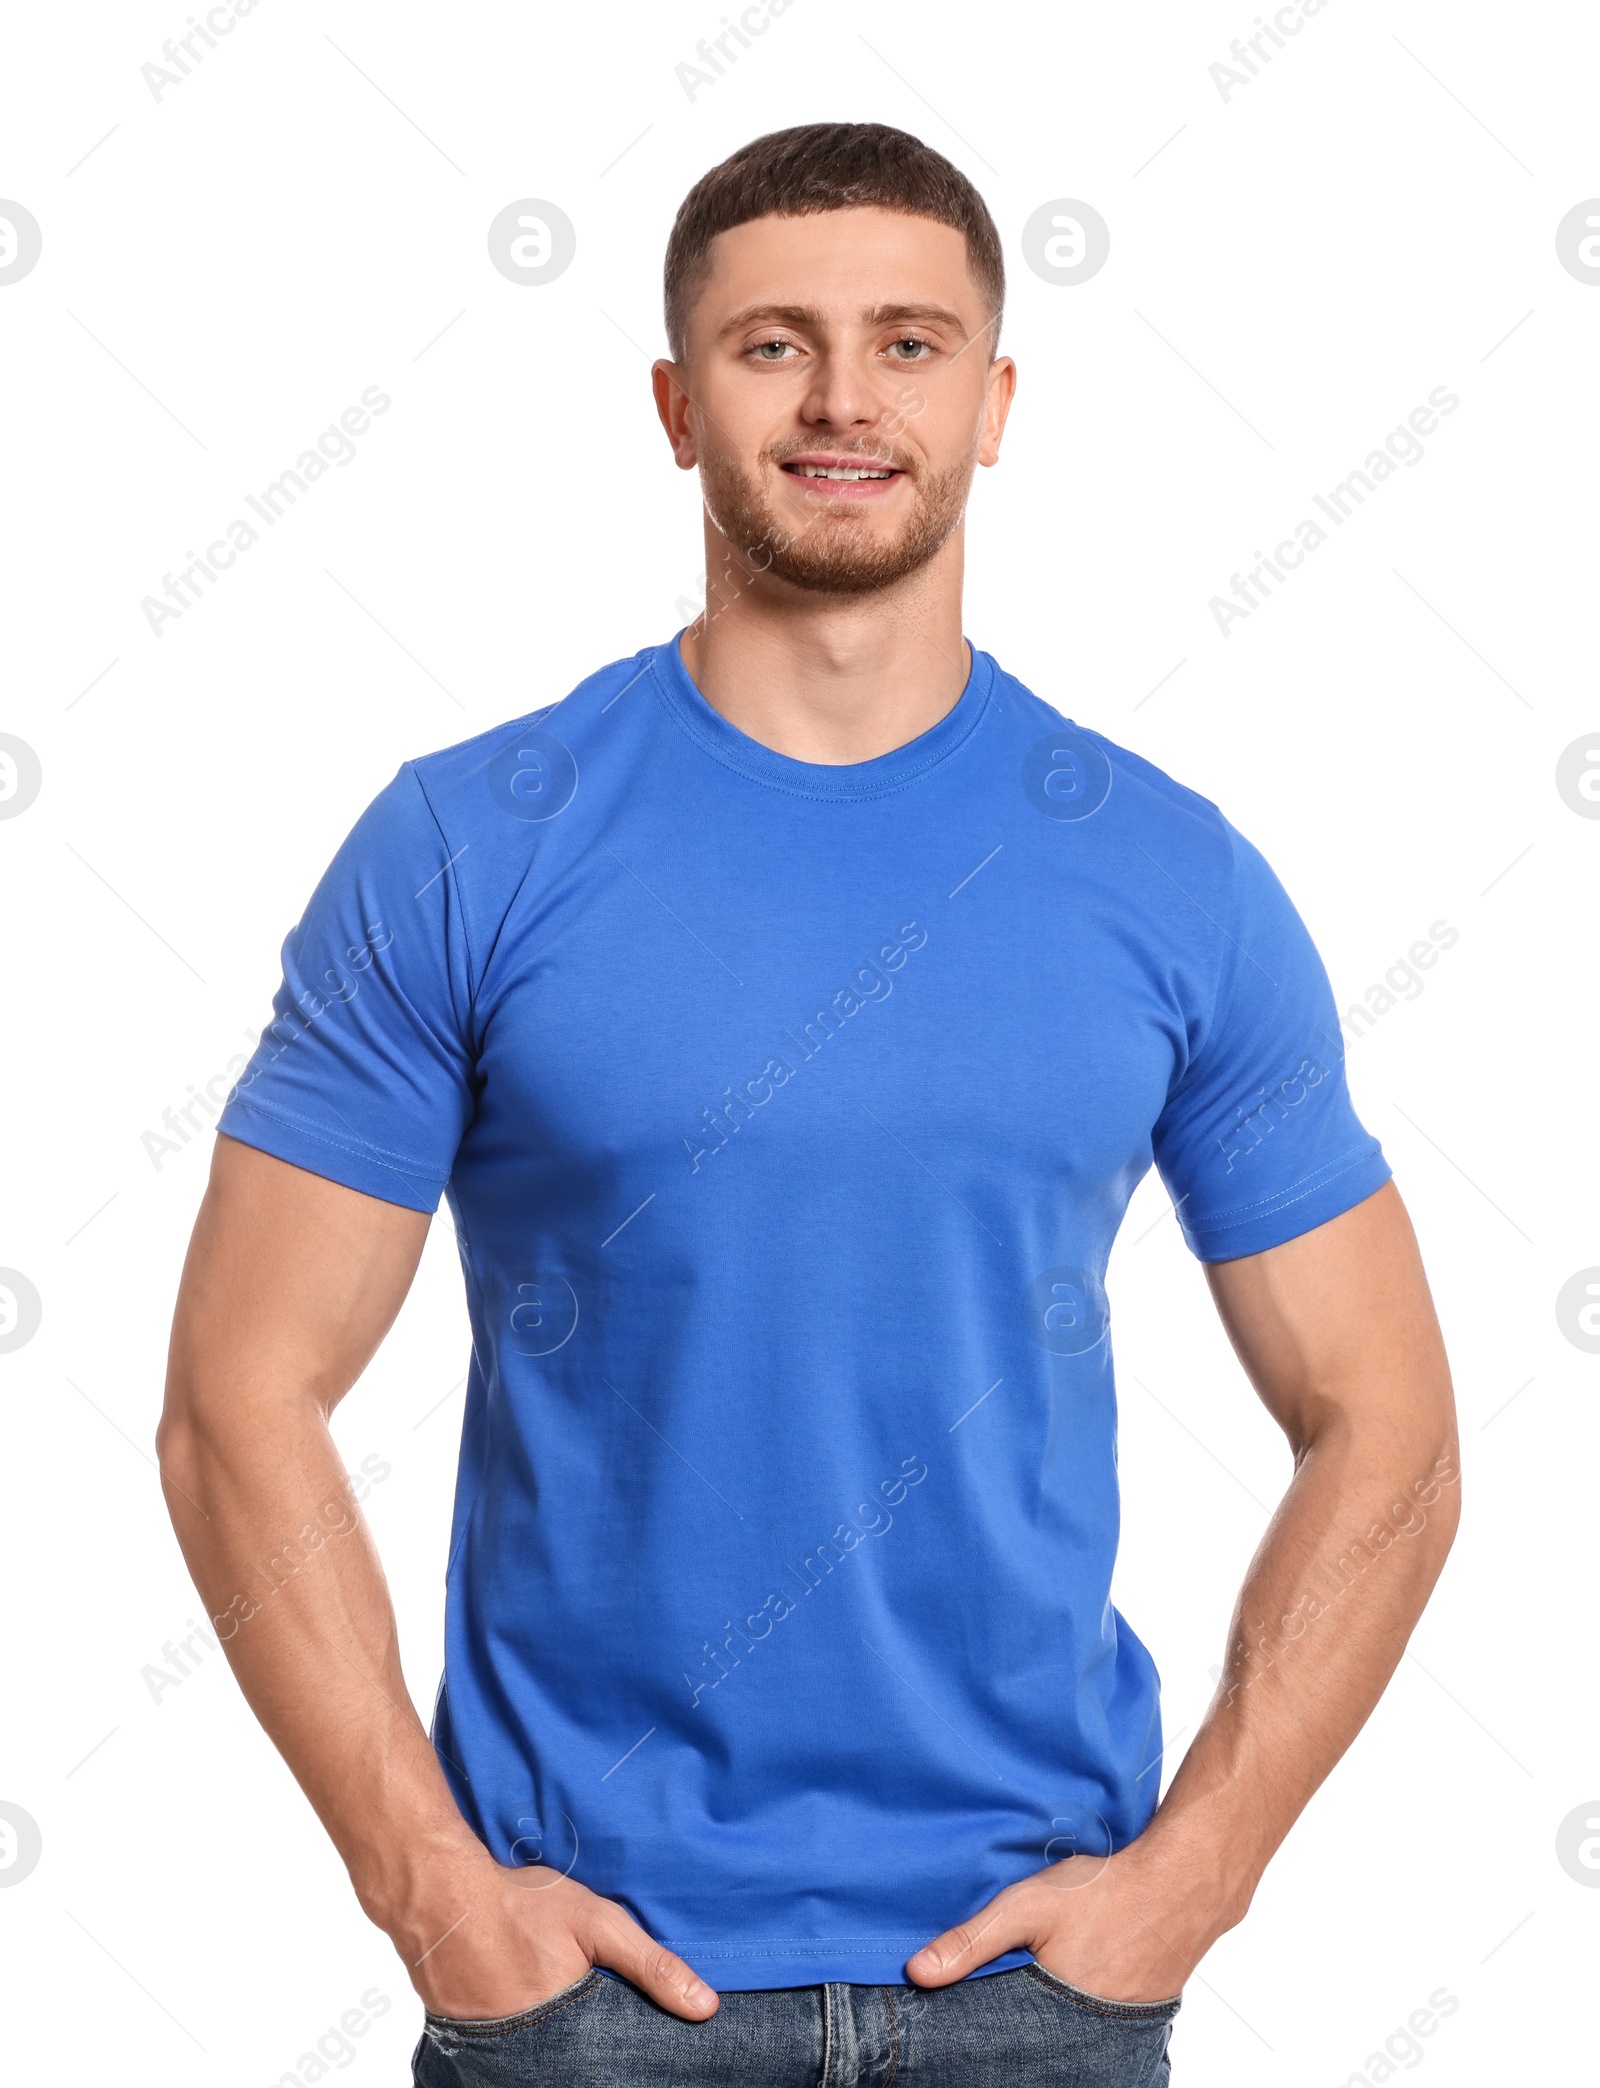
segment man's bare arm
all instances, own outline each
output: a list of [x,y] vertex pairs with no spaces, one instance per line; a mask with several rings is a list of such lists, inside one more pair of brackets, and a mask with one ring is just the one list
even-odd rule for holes
[[1176,1995],[1201,1955],[1244,1915],[1265,1867],[1305,1805],[1372,1713],[1441,1570],[1460,1514],[1456,1426],[1448,1366],[1412,1229],[1392,1182],[1340,1217],[1276,1249],[1207,1268],[1218,1310],[1249,1377],[1290,1441],[1295,1475],[1251,1563],[1232,1621],[1224,1674],[1198,1733],[1148,1829],[1107,1861],[1074,1857],[1007,1888],[970,1920],[919,1950],[907,1969],[920,1985],[944,1985],[1014,1947],[1028,1948],[1046,1969],[1093,1993],[1134,2001]]
[[502,1868],[465,1824],[406,1689],[394,1617],[380,1563],[328,1428],[328,1417],[375,1353],[410,1288],[430,1223],[425,1215],[355,1192],[220,1135],[180,1288],[157,1451],[175,1531],[243,1691],[341,1852],[364,1910],[390,1934],[425,2002],[442,2015],[471,2019],[515,2014],[563,1988],[597,1962],[621,1972],[669,2010],[694,2021],[715,2012],[715,1996],[678,1957],[656,1945],[620,1906],[542,1868]]

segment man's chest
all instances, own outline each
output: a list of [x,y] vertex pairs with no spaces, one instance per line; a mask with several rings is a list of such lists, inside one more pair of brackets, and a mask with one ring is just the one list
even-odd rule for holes
[[880,1138],[892,1138],[925,1167],[983,1168],[1047,1186],[1086,1186],[1148,1163],[1150,1132],[1183,1059],[1199,982],[1113,894],[1070,884],[1027,863],[995,864],[966,891],[941,891],[945,866],[882,858],[779,878],[761,861],[669,875],[610,856],[514,913],[504,927],[482,1004],[479,1116],[470,1140],[563,1172],[667,1167],[689,1173],[760,1148],[849,1170]]

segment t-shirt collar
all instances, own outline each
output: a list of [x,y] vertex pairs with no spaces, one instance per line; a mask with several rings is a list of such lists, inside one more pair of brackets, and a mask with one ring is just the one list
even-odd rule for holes
[[899,747],[865,762],[836,765],[801,761],[772,749],[739,730],[710,705],[690,676],[680,650],[681,631],[652,652],[654,685],[675,722],[707,753],[742,774],[788,792],[812,798],[859,799],[875,797],[912,783],[954,753],[978,725],[989,703],[995,671],[993,659],[973,645],[967,683],[953,708],[931,728]]

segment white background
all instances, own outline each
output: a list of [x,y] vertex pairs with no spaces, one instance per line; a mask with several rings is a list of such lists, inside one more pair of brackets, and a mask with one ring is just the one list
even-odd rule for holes
[[[701,567],[696,485],[672,468],[647,395],[666,231],[691,181],[754,134],[818,117],[888,120],[919,133],[977,180],[1005,237],[1019,392],[1002,463],[976,489],[967,631],[1043,696],[1211,795],[1268,855],[1310,923],[1345,1007],[1442,918],[1460,940],[1350,1051],[1351,1086],[1413,1210],[1457,1372],[1467,1488],[1462,1538],[1384,1703],[1189,1990],[1172,2051],[1181,2088],[1382,2081],[1369,2056],[1440,1985],[1460,2001],[1411,2064],[1438,2085],[1580,2078],[1600,1901],[1556,1861],[1557,1825],[1597,1795],[1591,1524],[1599,1360],[1561,1335],[1555,1294],[1600,1255],[1591,1097],[1594,862],[1600,831],[1555,790],[1560,752],[1599,724],[1593,592],[1599,289],[1558,265],[1556,223],[1600,187],[1592,10],[1333,0],[1226,102],[1207,71],[1254,22],[1254,2],[953,11],[801,0],[693,102],[674,71],[721,22],[718,0],[567,10],[265,0],[158,102],[140,76],[187,7],[99,3],[15,13],[0,88],[0,188],[43,226],[40,264],[0,293],[4,380],[4,730],[38,752],[44,789],[0,834],[10,1014],[0,1257],[40,1291],[41,1331],[0,1363],[8,1677],[0,1794],[40,1823],[43,1860],[0,1899],[13,2078],[237,2087],[319,2076],[300,2056],[373,1985],[395,2004],[354,2049],[353,2080],[402,2083],[421,2008],[217,1654],[155,1702],[141,1672],[200,1610],[165,1518],[151,1457],[170,1308],[211,1140],[151,1160],[142,1136],[250,1045],[277,979],[277,946],[348,824],[403,760],[555,699],[592,667],[671,634]],[[1244,1383],[1153,1176],[1140,1190],[1113,1264],[1127,1514],[1117,1600],[1159,1659],[1176,1746],[1208,1697],[1234,1590],[1289,1470],[1285,1447]],[[366,1505],[391,1576],[413,1693],[426,1711],[438,1677],[445,1536],[468,1342],[452,1235],[441,1217],[401,1325],[336,1422],[346,1457],[390,1464]],[[393,406],[203,601],[153,636],[140,603],[374,383]],[[1442,384],[1461,406],[1264,607],[1222,636],[1207,605]],[[488,264],[488,221],[521,196],[557,201],[578,228],[576,262],[546,287],[513,285]],[[1112,228],[1109,264],[1078,288],[1040,281],[1017,243],[1030,212],[1060,196],[1091,201]]]

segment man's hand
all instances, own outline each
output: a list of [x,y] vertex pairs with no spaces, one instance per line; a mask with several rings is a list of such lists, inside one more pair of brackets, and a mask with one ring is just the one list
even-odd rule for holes
[[598,1965],[621,1974],[667,2011],[692,2022],[716,2013],[719,1998],[679,1957],[656,1943],[622,1907],[544,1865],[504,1868],[481,1848],[432,1865],[400,1909],[369,1902],[368,1911],[390,1935],[424,2004],[436,2015],[459,2020],[484,2020],[510,2016],[539,2005]]
[[1045,1969],[1074,1986],[1106,1999],[1131,2002],[1165,2001],[1178,1995],[1198,1959],[1234,1920],[1221,1918],[1215,1879],[1135,1842],[1109,1857],[1079,1855],[1050,1866],[1002,1890],[969,1920],[941,1934],[908,1960],[907,1974],[918,1987],[944,1986],[962,1978],[1009,1951],[1026,1948]]

